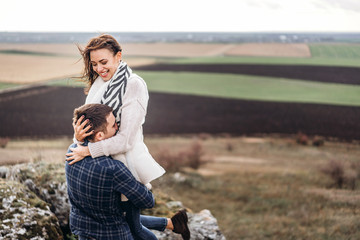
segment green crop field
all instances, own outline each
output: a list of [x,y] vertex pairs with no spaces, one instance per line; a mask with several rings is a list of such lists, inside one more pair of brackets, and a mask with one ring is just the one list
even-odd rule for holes
[[18,84],[14,84],[10,83],[0,82],[0,90],[3,89],[14,88],[12,87],[20,86]]
[[360,67],[360,58],[357,59],[345,58],[317,57],[305,58],[266,57],[237,57],[224,56],[220,57],[210,57],[188,58],[184,58],[171,60],[167,60],[166,63],[191,64],[208,64],[212,63],[221,64],[272,64],[277,65],[281,64],[286,65],[307,65],[330,66],[355,67]]
[[[360,86],[356,85],[335,84],[280,78],[242,75],[236,74],[226,74],[177,72],[178,73],[169,72],[136,71],[137,74],[144,78],[148,85],[149,91],[182,94],[241,99],[290,102],[316,103],[342,105],[356,106],[360,106]],[[165,62],[192,64],[192,63],[217,64],[242,63],[261,64],[283,64],[306,65],[343,66],[351,66],[360,67],[360,44],[309,44],[313,57],[309,58],[291,58],[269,57],[211,57],[193,58],[161,59]],[[71,79],[62,79],[49,82],[48,84],[74,87],[84,87],[84,83]],[[11,84],[0,83],[0,89],[12,87]]]
[[312,57],[307,58],[293,57],[255,57],[233,56],[200,57],[194,58],[183,58],[170,60],[166,60],[167,63],[190,64],[207,64],[211,63],[222,64],[274,64],[297,65],[308,65],[333,66],[360,67],[360,44],[309,44]]
[[312,44],[310,45],[309,45],[311,52],[311,53],[314,58],[326,58],[345,59],[355,59],[360,62],[360,44],[349,44],[345,45],[335,44]]
[[0,50],[0,53],[5,54],[10,54],[23,55],[27,55],[44,56],[57,56],[57,54],[42,52],[32,51],[18,50],[14,50],[10,49],[12,50],[4,49],[6,50]]
[[[253,76],[233,74],[198,73],[176,72],[178,73],[166,72],[138,71],[137,74],[144,78],[148,86],[149,91],[180,94],[186,94],[202,96],[252,100],[312,103],[339,105],[360,106],[360,86],[356,85],[351,85],[326,83],[280,78]],[[71,79],[65,79],[52,82],[48,84],[74,87],[84,87],[84,84]]]
[[148,85],[149,91],[185,94],[189,94],[205,96],[231,98],[239,99],[260,100],[273,101],[294,102],[317,103],[360,106],[360,86],[352,85],[324,83],[309,81],[264,77],[230,74],[185,73],[159,72],[145,72],[138,72],[146,81]]

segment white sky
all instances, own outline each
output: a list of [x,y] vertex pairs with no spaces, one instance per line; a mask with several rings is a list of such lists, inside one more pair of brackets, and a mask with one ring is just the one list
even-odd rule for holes
[[123,31],[138,32],[145,31],[149,32],[164,31],[224,31],[247,32],[270,31],[320,31],[343,32],[360,32],[360,0],[220,0],[216,1],[210,0],[105,0],[0,0],[0,31],[85,31],[96,32]]

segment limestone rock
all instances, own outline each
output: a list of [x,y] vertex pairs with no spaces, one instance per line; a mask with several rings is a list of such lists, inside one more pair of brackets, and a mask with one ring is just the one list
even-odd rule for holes
[[0,167],[0,178],[6,178],[7,174],[8,174],[9,170],[7,167],[1,166]]
[[225,240],[225,237],[221,232],[217,223],[217,222],[216,218],[214,218],[210,211],[206,209],[203,210],[196,214],[192,215],[189,221],[190,230],[192,235],[191,239],[206,239],[221,240]]
[[42,200],[49,204],[50,209],[56,216],[63,231],[68,231],[69,227],[69,219],[70,205],[68,200],[66,180],[65,179],[64,165],[60,164],[47,164],[41,162],[37,163],[31,163],[15,165],[11,168],[8,174],[8,180],[17,181],[22,183],[26,186]]
[[63,239],[62,231],[61,231],[58,220],[54,214],[50,210],[49,205],[40,199],[23,185],[17,182],[0,179],[0,195],[2,200],[0,207],[0,239],[7,239],[11,240],[16,239],[22,240],[29,239]]

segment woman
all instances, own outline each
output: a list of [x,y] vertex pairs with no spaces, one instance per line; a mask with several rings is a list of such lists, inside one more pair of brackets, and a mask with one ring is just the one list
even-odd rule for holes
[[[67,155],[67,161],[72,160],[72,164],[77,162],[90,155],[94,158],[105,155],[110,155],[115,159],[122,161],[129,169],[137,180],[150,187],[149,182],[161,176],[165,171],[152,157],[143,141],[143,137],[142,124],[144,124],[149,96],[146,84],[142,78],[132,72],[130,68],[126,63],[122,61],[122,50],[115,38],[110,35],[105,34],[91,39],[84,49],[79,48],[85,64],[83,78],[87,81],[88,85],[86,103],[98,103],[105,104],[113,108],[115,117],[119,127],[119,131],[114,137],[95,143],[89,143],[87,147],[79,144],[77,148],[71,149],[73,152]],[[127,220],[131,229],[135,239],[156,239],[155,235],[140,224],[143,223],[150,228],[162,231],[166,228],[182,235],[183,239],[190,239],[190,233],[187,224],[187,216],[185,210],[180,211],[171,218],[158,218],[154,217],[140,216],[140,211],[127,200]],[[91,135],[91,126],[85,127],[85,123],[81,124],[82,118],[73,123],[75,140],[81,144],[87,136]]]

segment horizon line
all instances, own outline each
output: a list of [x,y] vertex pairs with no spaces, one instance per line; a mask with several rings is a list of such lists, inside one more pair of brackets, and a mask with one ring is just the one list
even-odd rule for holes
[[316,31],[312,30],[306,31],[293,31],[288,30],[280,31],[281,30],[273,31],[36,31],[30,30],[26,31],[4,30],[0,30],[0,33],[232,33],[243,34],[252,33],[250,34],[263,33],[273,34],[280,33],[301,33],[306,34],[310,33],[331,34],[360,34],[360,30],[358,31]]

